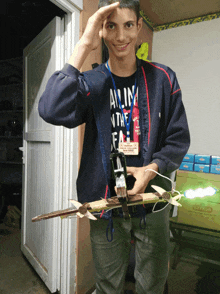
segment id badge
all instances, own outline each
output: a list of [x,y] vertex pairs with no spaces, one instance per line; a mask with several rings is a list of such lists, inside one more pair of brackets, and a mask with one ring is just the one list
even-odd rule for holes
[[120,143],[119,144],[119,152],[123,152],[126,155],[138,155],[139,153],[139,143],[137,142],[122,142]]

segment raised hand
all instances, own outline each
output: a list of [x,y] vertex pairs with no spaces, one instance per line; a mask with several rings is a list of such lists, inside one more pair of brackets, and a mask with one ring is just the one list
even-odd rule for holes
[[119,7],[120,4],[121,3],[117,2],[115,3],[101,8],[89,18],[86,28],[81,38],[74,48],[74,51],[70,58],[68,62],[70,64],[79,70],[83,64],[86,58],[91,51],[94,50],[100,45],[101,41],[102,33],[102,29],[103,23],[112,12]]
[[91,50],[95,50],[100,44],[101,39],[102,35],[102,28],[104,20],[121,4],[118,2],[115,3],[101,8],[89,18],[86,28],[80,41],[85,45]]

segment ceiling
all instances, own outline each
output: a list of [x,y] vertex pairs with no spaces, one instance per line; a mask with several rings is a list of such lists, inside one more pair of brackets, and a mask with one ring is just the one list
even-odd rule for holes
[[207,15],[216,13],[220,13],[220,0],[140,0],[141,9],[143,10],[145,14],[150,20],[152,22],[156,25],[162,25],[189,19]]
[[[50,1],[48,0],[1,0],[0,9],[1,40],[0,55],[1,53],[0,60],[12,58],[23,55],[23,50],[26,46],[55,16],[61,16],[65,13]],[[140,0],[141,8],[148,19],[153,23],[153,27],[165,24],[170,23],[215,13],[220,12],[220,0]],[[15,46],[19,41],[19,48]]]

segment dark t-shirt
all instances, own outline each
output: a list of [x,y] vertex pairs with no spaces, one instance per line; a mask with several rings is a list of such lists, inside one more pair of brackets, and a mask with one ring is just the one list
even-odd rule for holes
[[[110,91],[110,101],[111,117],[112,129],[111,148],[112,153],[119,148],[119,142],[126,142],[126,137],[127,131],[124,120],[124,117],[122,113],[114,87],[113,82]],[[135,84],[136,72],[132,76],[128,77],[119,77],[113,74],[112,75],[114,79],[116,86],[119,98],[120,99],[127,123],[129,122],[129,118],[131,110],[131,106],[133,97],[133,94],[135,90]],[[130,128],[130,142],[139,142],[140,147],[140,135],[139,118],[138,97],[138,83],[136,92],[132,114]],[[134,155],[126,156],[127,166],[134,166],[139,167],[143,165],[143,162],[140,148],[139,149],[139,155]]]
[[[117,150],[119,146],[119,142],[126,142],[126,138],[127,130],[124,122],[124,118],[118,100],[114,87],[113,82],[110,91],[110,98],[111,120],[112,128],[111,149],[111,153]],[[119,98],[121,101],[122,107],[128,124],[130,114],[133,95],[135,88],[135,84],[136,72],[132,76],[128,77],[119,77],[113,74],[112,73],[118,93]],[[139,142],[140,147],[140,134],[139,119],[138,96],[138,82],[137,84],[136,95],[135,97],[131,120],[130,129],[130,142]],[[143,166],[143,161],[140,148],[139,149],[139,155],[134,155],[126,156],[126,160],[127,166],[134,166],[138,167]],[[126,179],[127,187],[129,190],[133,187],[135,180],[131,175]],[[116,195],[114,189],[115,183],[112,179],[110,188],[111,192],[111,196]]]
[[[113,152],[118,149],[118,145],[121,140],[126,141],[126,136],[127,130],[126,128],[118,99],[115,92],[113,82],[110,91],[110,102],[111,116],[112,130],[111,151]],[[136,73],[129,77],[119,77],[113,74],[112,75],[114,79],[118,93],[119,98],[121,101],[122,107],[126,118],[128,123],[130,113],[132,100],[135,87],[135,81]],[[140,137],[139,118],[138,95],[138,82],[137,87],[134,105],[132,113],[132,116],[130,128],[130,142],[139,142],[139,147],[140,147]],[[151,214],[154,204],[148,204],[144,206],[142,205],[133,206],[129,207],[129,212],[132,217],[138,217],[143,216],[144,211]],[[132,166],[139,167],[143,166],[143,160],[142,156],[141,149],[139,148],[139,154],[136,156],[132,155],[126,156],[126,160],[127,166]],[[132,189],[132,188],[136,179],[132,176],[128,176],[126,180],[128,190]],[[115,182],[113,179],[110,186],[111,196],[116,195],[114,190]],[[167,203],[161,203],[156,206],[156,210],[164,207]],[[120,217],[122,217],[122,208],[118,209]],[[155,192],[150,188],[146,188],[150,191]],[[114,213],[118,212],[114,210]]]

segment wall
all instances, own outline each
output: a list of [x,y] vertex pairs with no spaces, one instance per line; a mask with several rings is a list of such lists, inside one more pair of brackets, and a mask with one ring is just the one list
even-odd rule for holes
[[[92,289],[95,284],[95,280],[94,278],[95,274],[92,258],[90,238],[90,229],[89,220],[86,218],[78,218],[77,231],[77,238],[76,259],[77,269],[76,282],[77,286],[76,293],[78,294],[82,294],[86,293]],[[90,16],[96,12],[98,5],[98,0],[83,0],[83,10],[80,16],[80,37],[81,37],[86,27],[87,22]],[[92,64],[95,63],[101,64],[101,44],[100,47],[95,50],[89,54],[84,63],[80,71],[84,71],[92,69]],[[85,124],[78,127],[79,165],[80,167],[80,162],[83,144],[84,136]]]
[[154,33],[153,40],[153,61],[165,64],[172,68],[177,74],[180,85],[182,89],[183,99],[187,114],[191,135],[191,144],[189,152],[202,154],[219,155],[220,151],[219,147],[220,105],[219,93],[220,93],[220,28],[220,19],[213,20],[176,28]]
[[[94,1],[88,0],[84,0],[83,3],[83,11],[81,12],[80,19],[80,37],[82,36],[84,31],[86,27],[87,22],[90,16],[91,16],[97,11],[98,5],[99,0],[92,0]],[[86,59],[81,69],[81,71],[85,71],[93,69],[92,68],[92,64],[96,63],[100,64],[101,62],[101,44],[96,50],[92,51]],[[85,125],[80,125],[82,126],[79,126],[78,138],[79,148],[79,162],[78,166],[80,166],[80,162],[83,144],[84,135]]]
[[149,48],[148,59],[151,60],[152,56],[152,48],[153,36],[153,32],[143,21],[143,26],[141,31],[140,32],[137,43],[139,44],[137,45],[139,45],[145,42],[148,42],[149,46]]
[[[80,35],[81,37],[86,27],[89,17],[91,16],[97,11],[98,7],[98,0],[92,0],[94,1],[88,0],[84,0],[83,3],[83,10],[81,14],[80,23]],[[101,62],[101,46],[95,50],[91,52],[85,61],[83,65],[81,70],[84,71],[92,69],[92,66],[90,66],[94,63],[96,63],[100,64]]]

